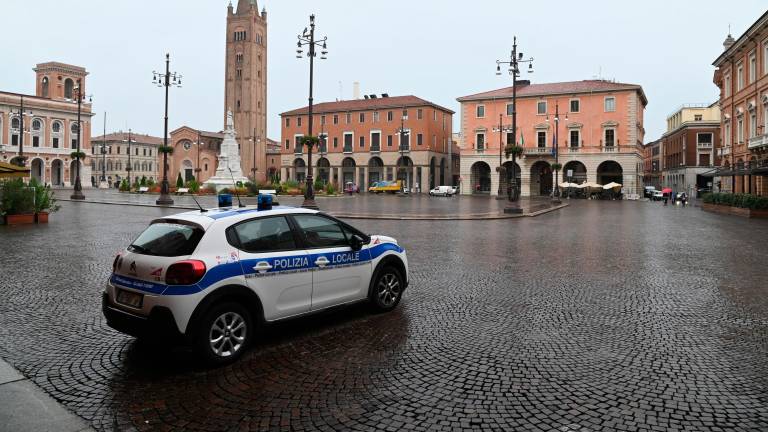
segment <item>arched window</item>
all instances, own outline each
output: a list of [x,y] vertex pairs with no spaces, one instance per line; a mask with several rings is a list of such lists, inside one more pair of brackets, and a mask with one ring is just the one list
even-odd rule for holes
[[43,78],[41,84],[41,94],[43,98],[48,98],[49,96],[49,80],[47,76]]
[[115,164],[115,170],[118,171],[122,170],[122,163],[119,161],[118,160]]
[[77,148],[77,142],[78,126],[77,122],[72,122],[70,125],[70,131],[71,133],[70,138],[71,148],[73,149]]
[[108,171],[112,171],[113,169],[112,161],[108,161],[107,164],[107,169]]
[[11,146],[19,146],[20,133],[19,135],[20,129],[20,119],[17,117],[13,117],[11,120]]
[[73,99],[73,94],[74,82],[71,78],[67,78],[65,81],[64,88],[64,97],[67,99]]
[[43,123],[38,117],[32,120],[31,134],[32,136],[32,147],[39,147],[41,143],[42,136]]
[[149,162],[148,165],[148,169],[146,170],[151,171],[152,171],[152,162]]
[[51,132],[52,130],[51,139],[51,144],[52,148],[59,148],[61,142],[63,138],[62,133],[63,130],[62,123],[58,121],[54,121],[51,126]]
[[18,130],[20,127],[20,120],[18,117],[14,117],[11,122],[11,129],[13,129]]
[[139,166],[140,168],[139,162],[134,162],[133,167],[133,171],[139,171]]

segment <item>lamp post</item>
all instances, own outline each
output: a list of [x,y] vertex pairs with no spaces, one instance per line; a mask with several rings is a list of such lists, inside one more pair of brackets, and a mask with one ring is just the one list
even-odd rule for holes
[[[517,79],[520,75],[520,64],[528,63],[528,73],[533,73],[533,56],[525,60],[523,53],[517,53],[516,35],[513,38],[513,47],[511,52],[509,61],[496,60],[497,66],[496,75],[501,75],[501,65],[507,65],[509,73],[513,77],[512,98],[512,128],[513,140],[512,145],[508,145],[512,151],[517,142],[516,125],[516,95]],[[517,201],[517,195],[516,174],[514,171],[511,179],[512,185],[512,192],[509,197],[509,202],[503,211],[506,213],[519,213],[522,211],[519,207]],[[513,151],[513,170],[514,167],[516,152]]]
[[153,71],[153,84],[165,88],[165,105],[164,128],[163,155],[163,178],[161,184],[161,196],[156,200],[156,204],[161,205],[172,205],[173,201],[170,196],[169,191],[169,184],[167,174],[168,167],[167,158],[169,149],[168,144],[168,103],[169,87],[174,86],[181,87],[181,82],[182,76],[175,72],[171,73],[169,69],[169,55],[167,52],[166,57],[166,69],[165,74]]
[[[106,182],[106,117],[107,113],[105,111],[104,115],[103,136],[101,148],[102,160],[102,173],[100,181],[101,182],[100,186],[102,186],[103,182]],[[109,187],[107,184],[107,188]]]
[[401,184],[401,192],[404,192],[405,188],[405,184],[407,179],[407,174],[405,162],[404,158],[405,156],[405,152],[409,150],[409,141],[407,147],[405,144],[405,139],[410,137],[410,130],[406,130],[404,126],[404,121],[407,120],[407,116],[405,113],[405,108],[403,108],[403,114],[401,117],[401,127],[395,132],[400,135],[399,144],[400,160],[399,158],[397,166],[398,174],[398,178],[400,173],[400,163],[402,160],[403,168],[403,176]]
[[13,115],[18,115],[20,120],[19,135],[19,152],[17,157],[12,158],[11,162],[21,167],[25,167],[25,161],[26,159],[23,154],[23,144],[25,131],[24,124],[24,116],[32,116],[32,111],[26,112],[24,110],[24,96],[20,94],[20,108],[16,111],[10,110],[9,114],[12,120]]
[[[75,180],[74,191],[70,198],[74,200],[84,200],[85,197],[82,191],[82,187],[80,175],[80,160],[83,153],[81,151],[81,136],[82,132],[81,111],[81,107],[83,100],[87,97],[82,92],[82,87],[81,80],[78,78],[77,85],[74,89],[76,91],[77,105],[77,142],[76,151],[74,152],[76,176]],[[90,102],[92,96],[87,96]]]
[[[553,165],[555,173],[555,183],[553,187],[552,202],[556,203],[560,203],[559,192],[559,179],[558,172],[559,174],[560,165],[558,161],[559,135],[559,106],[556,100],[556,109],[554,117],[554,121],[555,125],[554,130],[554,145],[553,147],[555,162]],[[568,114],[566,111],[565,116],[565,120],[568,121]],[[549,115],[547,115],[546,120],[548,123],[549,119]]]
[[[504,178],[505,170],[503,166],[502,154],[503,152],[502,134],[505,132],[512,132],[513,128],[509,125],[503,125],[503,114],[499,114],[499,122],[498,126],[494,126],[492,130],[499,133],[499,165],[498,169],[499,175],[499,182],[497,195],[496,199],[499,200],[505,199],[505,195],[503,191],[502,184],[502,179]],[[512,176],[515,177],[516,173],[514,171],[514,164]]]
[[196,144],[197,152],[197,162],[195,170],[196,174],[196,181],[199,185],[200,181],[200,174],[201,170],[200,165],[200,150],[203,143],[201,139],[201,131],[197,129],[197,140]]
[[307,56],[309,59],[310,68],[309,73],[309,82],[308,129],[307,138],[305,143],[308,148],[308,174],[306,180],[306,188],[302,207],[308,208],[317,209],[313,187],[312,147],[314,143],[312,135],[313,121],[313,75],[314,59],[317,55],[316,48],[321,48],[321,59],[326,59],[327,49],[326,43],[327,36],[317,42],[315,39],[315,17],[313,13],[310,17],[310,26],[308,31],[306,26],[301,35],[297,36],[298,40],[297,45],[297,58],[302,58],[302,46],[308,46]]
[[256,135],[256,128],[253,128],[253,134],[251,140],[253,143],[253,165],[251,169],[253,183],[256,183],[257,164],[256,153],[257,155],[258,144],[262,139]]
[[131,143],[135,141],[132,140],[132,132],[130,128],[128,130],[128,139],[122,141],[127,143],[128,147],[127,148],[128,160],[126,169],[127,173],[128,181],[128,190],[130,193],[131,183],[131,173],[132,169],[131,156]]

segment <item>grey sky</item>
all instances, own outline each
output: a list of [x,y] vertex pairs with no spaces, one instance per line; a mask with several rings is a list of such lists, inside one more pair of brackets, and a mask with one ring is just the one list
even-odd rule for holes
[[[391,95],[413,94],[458,111],[457,97],[510,85],[509,75],[495,76],[495,60],[509,55],[513,33],[518,36],[520,52],[535,57],[535,74],[524,76],[536,83],[590,79],[600,74],[604,78],[642,85],[649,100],[645,117],[647,142],[664,132],[665,117],[683,103],[712,102],[717,98],[717,89],[712,83],[712,62],[720,52],[730,23],[736,38],[764,12],[765,0],[741,0],[736,8],[712,1],[649,0],[636,2],[586,0],[537,2],[489,1],[462,2],[430,0],[353,1],[261,0],[268,13],[268,137],[279,140],[279,112],[307,105],[308,61],[295,58],[296,35],[307,25],[309,13],[316,13],[318,34],[328,36],[329,59],[316,64],[315,102],[351,98],[353,81],[360,81],[363,94],[387,92]],[[29,93],[34,91],[33,65],[47,61],[59,61],[84,66],[89,71],[88,90],[94,97],[94,136],[101,133],[103,111],[107,111],[107,131],[131,127],[134,131],[162,136],[163,90],[151,85],[151,71],[162,70],[165,51],[171,52],[171,67],[184,75],[184,87],[171,90],[169,130],[184,124],[207,130],[220,130],[223,124],[224,44],[227,0],[76,0],[3,0],[0,18],[4,44],[0,45],[0,90]],[[459,115],[454,119],[454,131],[459,125]]]

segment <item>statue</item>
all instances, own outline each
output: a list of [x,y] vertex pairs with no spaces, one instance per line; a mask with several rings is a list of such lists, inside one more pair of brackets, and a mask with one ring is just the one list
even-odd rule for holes
[[217,191],[226,188],[234,187],[239,181],[243,184],[249,180],[242,173],[240,154],[238,145],[235,139],[234,121],[231,109],[227,109],[226,124],[224,132],[224,137],[218,157],[218,162],[215,174],[205,182],[205,185],[212,185],[216,187]]

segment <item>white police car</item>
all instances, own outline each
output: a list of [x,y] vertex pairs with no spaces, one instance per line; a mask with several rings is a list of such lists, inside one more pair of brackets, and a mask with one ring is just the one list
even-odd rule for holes
[[209,362],[219,364],[234,360],[242,354],[260,324],[320,311],[334,306],[368,300],[378,312],[395,309],[408,283],[408,265],[405,251],[391,237],[366,235],[346,223],[314,210],[276,206],[267,210],[260,210],[255,207],[214,209],[182,213],[157,219],[114,260],[113,271],[103,295],[103,312],[110,327],[138,338],[178,338],[190,344]]

